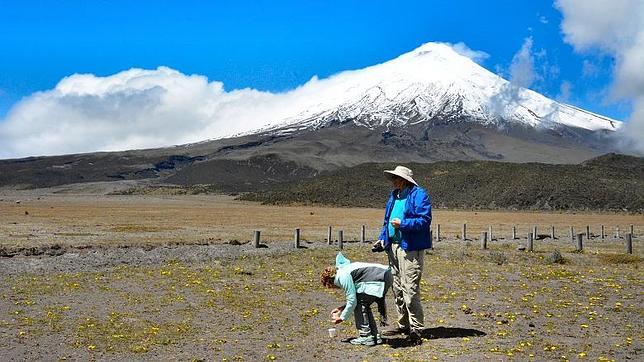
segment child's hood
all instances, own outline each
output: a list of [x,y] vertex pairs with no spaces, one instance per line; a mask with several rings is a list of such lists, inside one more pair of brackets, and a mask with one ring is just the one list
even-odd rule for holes
[[336,257],[336,268],[340,268],[346,266],[351,263],[351,261],[345,257],[343,256],[341,252],[338,252],[337,256]]

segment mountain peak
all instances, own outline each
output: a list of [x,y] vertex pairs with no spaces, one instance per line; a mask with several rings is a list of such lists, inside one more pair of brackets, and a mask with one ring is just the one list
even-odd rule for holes
[[455,50],[453,45],[439,42],[429,42],[423,44],[420,46],[409,52],[405,53],[398,57],[398,59],[416,58],[420,58],[424,60],[437,61],[444,61],[448,60],[457,61],[463,61],[472,60]]
[[542,129],[556,130],[562,127],[573,127],[591,131],[602,130],[617,130],[622,123],[555,101],[531,90],[519,87],[486,69],[463,53],[475,53],[469,49],[465,52],[450,44],[430,42],[386,62],[361,69],[342,72],[326,79],[314,79],[295,91],[307,96],[287,104],[292,113],[280,122],[271,122],[269,128],[263,128],[261,132],[274,130],[283,133],[290,133],[309,128],[320,128],[331,122],[340,123],[351,121],[358,125],[370,128],[397,126],[433,120],[443,121],[448,120],[468,121],[486,125],[495,125],[502,128],[517,124]]

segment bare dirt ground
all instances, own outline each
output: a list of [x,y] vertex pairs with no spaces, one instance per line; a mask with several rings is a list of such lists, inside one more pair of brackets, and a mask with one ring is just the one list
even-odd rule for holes
[[[333,261],[338,245],[326,245],[327,226],[344,230],[345,240],[359,240],[361,225],[366,225],[368,239],[375,239],[383,210],[312,207],[276,207],[236,201],[226,196],[195,196],[165,197],[67,195],[0,193],[0,280],[0,352],[3,360],[277,360],[581,360],[642,360],[644,317],[641,236],[634,239],[634,255],[624,255],[624,240],[614,238],[617,225],[622,235],[633,225],[636,236],[644,234],[643,215],[435,211],[434,225],[441,223],[442,241],[426,254],[422,290],[427,329],[423,346],[409,347],[398,337],[376,347],[357,347],[340,341],[356,334],[351,323],[342,323],[338,339],[328,339],[328,311],[344,302],[340,290],[324,290],[317,279],[322,268]],[[587,224],[597,236],[600,224],[606,225],[607,239],[584,239],[584,253],[575,253],[569,234],[569,225],[583,233]],[[344,252],[350,259],[386,263],[385,254],[371,253],[369,244],[347,243]],[[516,250],[535,224],[541,235],[533,253]],[[494,234],[488,250],[480,250],[478,238],[492,224]],[[254,230],[262,230],[263,247],[256,249],[248,243]],[[293,228],[302,228],[303,249],[292,248]],[[462,224],[466,222],[471,241],[458,241]],[[550,225],[555,225],[558,240],[549,239]],[[521,240],[509,240],[512,224]],[[394,316],[393,301],[389,300],[389,314]],[[560,251],[563,259],[555,258],[554,250]]]

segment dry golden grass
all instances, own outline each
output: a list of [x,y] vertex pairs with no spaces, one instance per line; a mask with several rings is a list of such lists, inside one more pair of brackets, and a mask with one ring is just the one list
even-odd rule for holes
[[[343,230],[345,240],[359,240],[361,225],[366,225],[368,240],[374,240],[379,232],[383,210],[360,208],[337,208],[310,206],[271,206],[239,201],[227,196],[200,196],[163,197],[139,196],[47,196],[37,200],[24,200],[19,204],[8,201],[0,202],[0,244],[20,246],[46,245],[54,243],[67,244],[89,243],[99,245],[120,244],[191,243],[233,240],[251,240],[253,230],[262,230],[262,240],[270,242],[292,240],[294,228],[301,228],[303,241],[321,241],[326,239],[328,226],[333,226],[333,238],[337,238],[337,230]],[[540,234],[549,234],[551,225],[555,226],[557,238],[569,238],[569,227],[573,226],[576,232],[585,232],[586,225],[591,225],[591,233],[598,235],[600,225],[604,225],[610,238],[618,225],[623,235],[633,223],[636,234],[643,233],[644,215],[524,212],[468,211],[434,210],[433,225],[441,224],[441,237],[453,238],[460,237],[462,224],[467,223],[468,238],[478,239],[481,232],[492,226],[494,238],[509,238],[513,224],[517,227],[517,237],[524,237],[536,225]]]
[[[122,225],[116,225],[105,230],[114,232],[133,233],[138,233],[157,232],[173,230],[181,229],[177,227],[157,226],[147,225],[126,224]],[[60,233],[57,235],[61,235]]]
[[622,254],[600,254],[599,257],[600,261],[605,264],[634,264],[642,262],[642,258],[636,255]]

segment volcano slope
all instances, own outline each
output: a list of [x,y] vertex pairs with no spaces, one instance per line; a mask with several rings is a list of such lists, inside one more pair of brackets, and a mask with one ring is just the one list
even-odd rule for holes
[[[435,206],[450,208],[570,210],[609,210],[641,213],[644,209],[644,158],[610,154],[575,165],[555,165],[535,163],[519,164],[486,161],[464,162],[440,162],[425,164],[405,164],[414,170],[415,179],[429,190]],[[284,204],[293,203],[344,206],[377,207],[382,204],[381,195],[387,195],[390,186],[383,176],[383,170],[392,169],[396,164],[392,163],[378,164],[370,163],[323,174],[310,180],[287,183],[271,191],[256,192],[243,195],[241,199],[259,201],[271,204]]]

